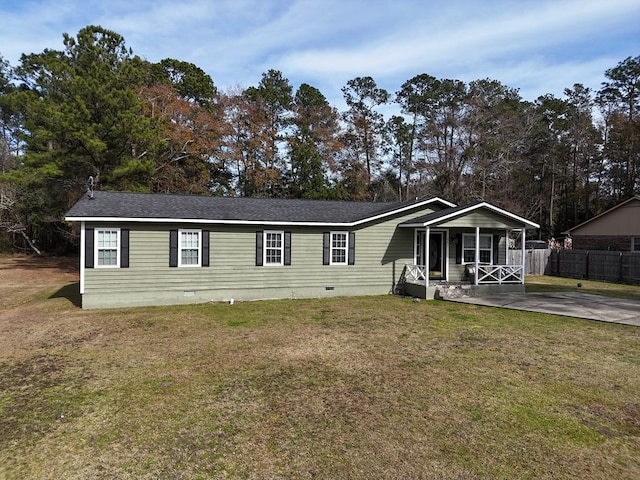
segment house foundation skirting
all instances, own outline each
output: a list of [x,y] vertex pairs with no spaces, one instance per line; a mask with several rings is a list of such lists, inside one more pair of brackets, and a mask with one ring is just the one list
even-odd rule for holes
[[162,306],[188,304],[199,304],[213,302],[230,303],[238,301],[248,301],[278,299],[313,298],[380,295],[392,293],[393,286],[389,284],[380,284],[378,285],[358,285],[354,286],[334,285],[328,285],[300,288],[248,287],[241,289],[211,289],[166,291],[116,291],[107,293],[103,292],[96,293],[86,292],[82,295],[82,308],[87,309],[119,307],[152,306]]
[[473,285],[469,283],[448,283],[432,284],[426,287],[424,282],[406,282],[403,287],[405,294],[416,298],[431,300],[442,298],[449,298],[453,296],[480,296],[488,294],[495,294],[511,292],[524,292],[526,287],[522,284],[501,284]]

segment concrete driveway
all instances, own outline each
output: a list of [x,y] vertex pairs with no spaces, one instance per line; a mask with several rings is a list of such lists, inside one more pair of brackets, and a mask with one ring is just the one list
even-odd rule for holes
[[508,293],[484,295],[479,297],[471,297],[453,298],[449,301],[503,308],[530,311],[581,318],[636,326],[640,326],[640,301],[631,300],[576,292],[558,292],[556,293]]

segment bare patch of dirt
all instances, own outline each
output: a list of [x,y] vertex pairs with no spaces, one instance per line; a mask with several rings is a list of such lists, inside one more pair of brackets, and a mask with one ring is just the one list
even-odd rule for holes
[[[0,256],[0,362],[8,358],[16,359],[20,352],[30,352],[37,347],[37,338],[49,338],[68,333],[56,323],[69,315],[65,311],[78,311],[79,298],[78,281],[78,258],[67,257]],[[46,299],[56,299],[56,302],[47,302]],[[62,311],[53,311],[58,308]]]
[[78,258],[74,257],[38,257],[17,255],[15,256],[0,256],[0,273],[3,279],[14,280],[33,280],[37,279],[43,282],[58,282],[67,279],[77,279],[78,275]]
[[83,375],[79,375],[62,355],[39,354],[32,357],[13,364],[9,363],[0,363],[0,392],[2,392],[3,404],[2,411],[3,419],[0,423],[0,449],[8,447],[12,443],[36,435],[42,435],[57,423],[69,420],[76,411],[74,405],[76,397],[80,395],[83,382]]
[[71,282],[78,282],[79,276],[78,259],[73,257],[43,257],[21,256],[0,256],[0,311],[12,306],[25,302],[33,295],[43,290],[52,289]]

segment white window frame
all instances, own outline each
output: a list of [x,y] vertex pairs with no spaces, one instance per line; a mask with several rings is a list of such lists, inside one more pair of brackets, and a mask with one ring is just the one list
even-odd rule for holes
[[[263,232],[263,266],[284,266],[285,241],[285,232],[283,231],[268,230]],[[269,246],[268,237],[271,235],[279,235],[279,240],[280,246],[278,247]],[[270,250],[279,251],[280,262],[273,262],[269,261],[269,257],[268,252]]]
[[[475,264],[475,259],[476,245],[475,247],[476,235],[474,234],[462,234],[462,264]],[[493,265],[493,235],[489,234],[479,234],[481,246],[482,244],[482,238],[489,238],[489,248],[480,248],[478,252],[489,251],[489,261],[487,262],[479,261],[478,263],[482,264],[486,264]],[[467,251],[472,250],[473,252],[474,260],[470,261],[465,261],[465,250]],[[473,242],[473,247],[465,248],[465,238],[471,238]]]
[[[121,233],[120,228],[96,228],[94,238],[94,268],[120,268]],[[100,251],[110,251],[115,249],[116,253],[116,264],[101,264],[99,258]],[[107,232],[115,232],[116,240],[116,246],[100,247],[100,236]]]
[[[200,267],[202,258],[202,230],[198,229],[178,229],[178,267],[183,267],[187,268],[194,267]],[[183,250],[193,250],[192,246],[185,246],[183,243],[183,234],[197,234],[197,239],[198,243],[197,248],[197,264],[183,264],[182,254]]]
[[[330,231],[329,265],[348,265],[349,257],[349,232],[345,231]],[[336,246],[334,243],[334,235],[344,235],[344,246]],[[341,262],[334,261],[334,251],[341,251],[344,250],[344,261],[339,261]]]

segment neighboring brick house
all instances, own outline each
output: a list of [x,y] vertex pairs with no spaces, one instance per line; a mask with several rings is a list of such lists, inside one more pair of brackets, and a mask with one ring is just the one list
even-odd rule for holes
[[572,228],[563,233],[571,236],[573,244],[573,249],[584,250],[608,250],[631,251],[640,251],[640,196],[636,195],[587,221]]

